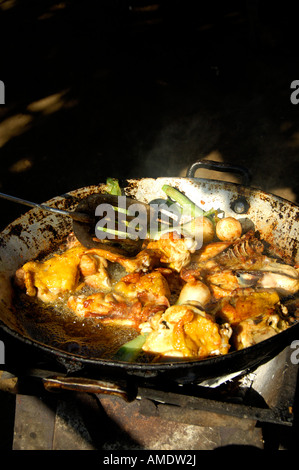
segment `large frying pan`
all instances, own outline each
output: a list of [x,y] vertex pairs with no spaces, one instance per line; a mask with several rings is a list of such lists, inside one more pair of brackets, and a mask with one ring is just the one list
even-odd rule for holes
[[[28,348],[36,354],[45,355],[77,377],[99,379],[104,378],[132,380],[138,383],[155,383],[172,382],[185,384],[249,369],[269,359],[286,347],[299,335],[299,324],[294,325],[279,334],[251,347],[224,355],[197,361],[172,362],[155,364],[125,363],[82,355],[74,351],[68,352],[40,339],[37,334],[22,324],[14,307],[11,285],[11,279],[17,269],[27,261],[35,258],[57,246],[71,230],[71,223],[68,218],[44,212],[38,209],[32,209],[10,224],[0,235],[0,326],[2,332]],[[211,207],[224,209],[226,215],[238,218],[244,225],[251,226],[260,231],[263,239],[275,247],[276,253],[299,264],[299,206],[281,198],[247,186],[247,173],[238,167],[225,166],[215,163],[208,164],[211,169],[242,172],[243,184],[230,183],[222,181],[194,178],[195,170],[206,163],[197,162],[188,170],[187,177],[171,178],[147,178],[126,180],[121,182],[126,194],[146,203],[164,195],[161,189],[164,184],[174,185],[194,201],[206,201],[205,207],[206,211]],[[52,198],[47,204],[61,209],[74,210],[77,204],[87,195],[103,191],[103,184],[74,190],[66,195]],[[39,319],[32,318],[33,323]]]

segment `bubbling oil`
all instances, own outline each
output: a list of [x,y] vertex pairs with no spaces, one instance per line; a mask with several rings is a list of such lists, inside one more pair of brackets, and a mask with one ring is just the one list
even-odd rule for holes
[[[14,304],[17,312],[18,319],[28,337],[45,345],[73,354],[84,357],[97,359],[101,358],[106,359],[111,359],[121,345],[134,338],[139,334],[135,329],[122,326],[117,326],[110,324],[103,324],[100,320],[95,317],[82,318],[75,315],[73,311],[67,307],[67,303],[68,297],[62,297],[52,303],[45,303],[34,297],[30,297],[24,292],[17,288],[15,290],[15,300]],[[124,269],[115,263],[109,266],[109,273],[112,280],[112,284],[116,283],[125,273]],[[84,285],[76,294],[89,295],[97,291]]]

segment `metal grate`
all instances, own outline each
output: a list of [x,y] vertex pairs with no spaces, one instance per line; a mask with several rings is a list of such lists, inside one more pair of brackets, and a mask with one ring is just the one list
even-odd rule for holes
[[[268,362],[251,371],[243,371],[233,376],[217,378],[200,384],[176,385],[167,390],[148,386],[139,386],[135,400],[128,402],[118,396],[103,394],[78,392],[74,390],[63,390],[58,393],[47,392],[43,386],[43,379],[54,372],[34,368],[27,376],[17,377],[6,371],[0,376],[0,390],[9,392],[16,395],[13,444],[13,449],[137,449],[171,449],[179,449],[182,444],[184,449],[212,449],[228,445],[251,445],[264,448],[263,425],[279,425],[286,429],[293,427],[295,417],[298,365],[291,363],[291,351],[289,347]],[[181,437],[174,442],[174,434]]]

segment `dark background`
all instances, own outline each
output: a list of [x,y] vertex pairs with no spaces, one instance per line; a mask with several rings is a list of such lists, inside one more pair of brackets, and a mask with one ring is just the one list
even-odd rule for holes
[[[106,177],[172,176],[185,175],[187,166],[201,157],[245,165],[253,174],[252,185],[296,201],[299,194],[298,174],[299,120],[299,107],[290,103],[291,82],[299,78],[297,13],[292,1],[274,2],[266,0],[195,1],[187,0],[109,0],[87,1],[0,0],[0,79],[5,83],[5,104],[0,106],[0,191],[39,202],[76,188],[105,181]],[[1,205],[1,228],[27,209],[2,200]]]

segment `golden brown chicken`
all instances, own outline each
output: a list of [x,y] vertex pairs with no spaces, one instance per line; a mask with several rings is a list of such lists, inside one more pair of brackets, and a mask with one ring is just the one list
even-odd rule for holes
[[125,326],[138,327],[140,323],[147,321],[149,317],[158,311],[165,311],[169,306],[170,291],[166,280],[162,274],[156,271],[147,274],[139,273],[130,274],[126,276],[114,286],[113,292],[108,295],[100,292],[90,295],[74,295],[69,298],[68,303],[68,307],[77,315],[83,317],[93,316],[107,323],[120,324]]
[[103,258],[113,263],[117,263],[121,265],[128,273],[141,272],[147,272],[159,265],[159,256],[155,251],[151,250],[145,249],[141,251],[134,257],[126,257],[120,254],[114,253],[104,249],[95,248],[93,249],[87,250],[86,254]]
[[140,302],[127,302],[126,299],[122,298],[111,293],[107,294],[100,292],[86,296],[87,295],[74,295],[69,297],[67,305],[79,317],[84,318],[93,317],[99,319],[103,323],[107,323],[135,328],[140,323],[141,307]]
[[99,289],[105,291],[109,291],[111,288],[111,280],[108,271],[108,263],[106,259],[95,255],[85,253],[81,256],[80,265],[80,269],[81,273],[84,278],[84,283],[90,287],[95,289]]
[[[182,238],[173,233],[166,234],[158,240],[146,240],[141,251],[133,258],[128,257],[102,249],[87,249],[81,245],[73,234],[67,238],[63,251],[43,261],[32,261],[27,263],[16,272],[15,279],[18,285],[26,290],[27,295],[34,296],[47,303],[63,298],[74,314],[82,318],[93,317],[104,323],[133,328],[142,333],[148,333],[143,349],[157,360],[170,358],[200,359],[211,356],[228,353],[232,344],[237,350],[252,345],[286,328],[289,320],[279,314],[280,300],[287,296],[296,294],[299,289],[299,267],[284,264],[278,260],[267,257],[264,253],[264,245],[252,231],[237,239],[227,242],[211,242],[195,252],[196,242],[190,238]],[[120,279],[110,278],[110,272],[120,274],[118,267],[110,269],[110,263],[117,263],[128,273]],[[88,295],[79,289],[84,286],[92,288],[92,294]]]
[[141,333],[149,333],[142,349],[146,352],[166,357],[195,358],[200,359],[210,356],[222,354],[226,354],[230,349],[229,339],[231,335],[231,329],[228,324],[220,326],[214,321],[212,317],[201,310],[189,305],[177,305],[169,307],[164,313],[158,313],[151,318],[148,322],[141,326]]
[[145,322],[153,315],[158,312],[165,311],[168,305],[149,302],[144,304],[139,300],[135,300],[129,301],[119,295],[111,293],[107,294],[101,293],[96,293],[88,296],[82,295],[74,295],[69,297],[67,305],[76,315],[82,318],[94,317],[104,323],[120,326],[124,326],[138,329],[139,325]]
[[51,302],[67,293],[72,292],[77,288],[80,277],[80,272],[79,268],[81,257],[85,250],[84,246],[78,245],[60,254],[57,254],[45,261],[30,261],[17,270],[15,277],[16,283],[21,287],[26,289],[27,296],[36,296],[44,302]]
[[183,267],[189,264],[191,259],[191,254],[196,250],[197,242],[192,238],[187,238],[179,237],[175,232],[164,234],[160,239],[154,241],[150,241],[146,248],[154,251],[159,254],[160,262],[166,265],[175,271],[180,272]]
[[233,295],[234,291],[240,288],[240,285],[236,276],[231,270],[226,270],[222,271],[218,271],[214,273],[209,274],[204,278],[209,286],[211,291],[216,299],[221,299],[221,298]]
[[171,295],[168,283],[163,275],[158,271],[153,271],[150,273],[135,273],[124,276],[114,287],[114,292],[124,296],[130,300],[135,299],[139,299],[141,298],[148,301],[154,301],[162,303],[169,303],[170,295]]
[[111,283],[107,268],[107,261],[103,258],[97,256],[84,254],[87,249],[78,243],[74,243],[72,247],[61,253],[55,255],[44,261],[30,261],[17,270],[15,277],[16,284],[20,287],[26,290],[27,295],[31,296],[35,296],[44,302],[52,302],[65,295],[70,294],[75,291],[78,287],[85,284],[91,287],[101,289],[106,291],[111,289]]
[[234,330],[232,341],[234,345],[237,350],[243,349],[249,347],[269,338],[286,329],[289,325],[287,321],[282,320],[278,314],[274,313],[265,313],[267,314],[262,314],[252,317],[240,322]]
[[224,321],[228,322],[233,326],[237,325],[240,322],[249,318],[255,317],[261,314],[261,312],[266,315],[275,313],[276,307],[279,305],[280,299],[276,291],[265,291],[255,292],[253,291],[243,295],[242,292],[241,294],[225,298],[221,301],[216,315]]
[[126,257],[122,255],[108,251],[109,250],[95,248],[87,251],[87,253],[97,255],[106,259],[114,263],[118,263],[125,268],[128,273],[139,272],[148,272],[158,266],[166,266],[178,272],[191,261],[191,253],[195,251],[196,247],[196,242],[190,238],[180,238],[174,233],[167,233],[158,240],[149,242],[144,249],[139,252],[136,257],[132,258]]

